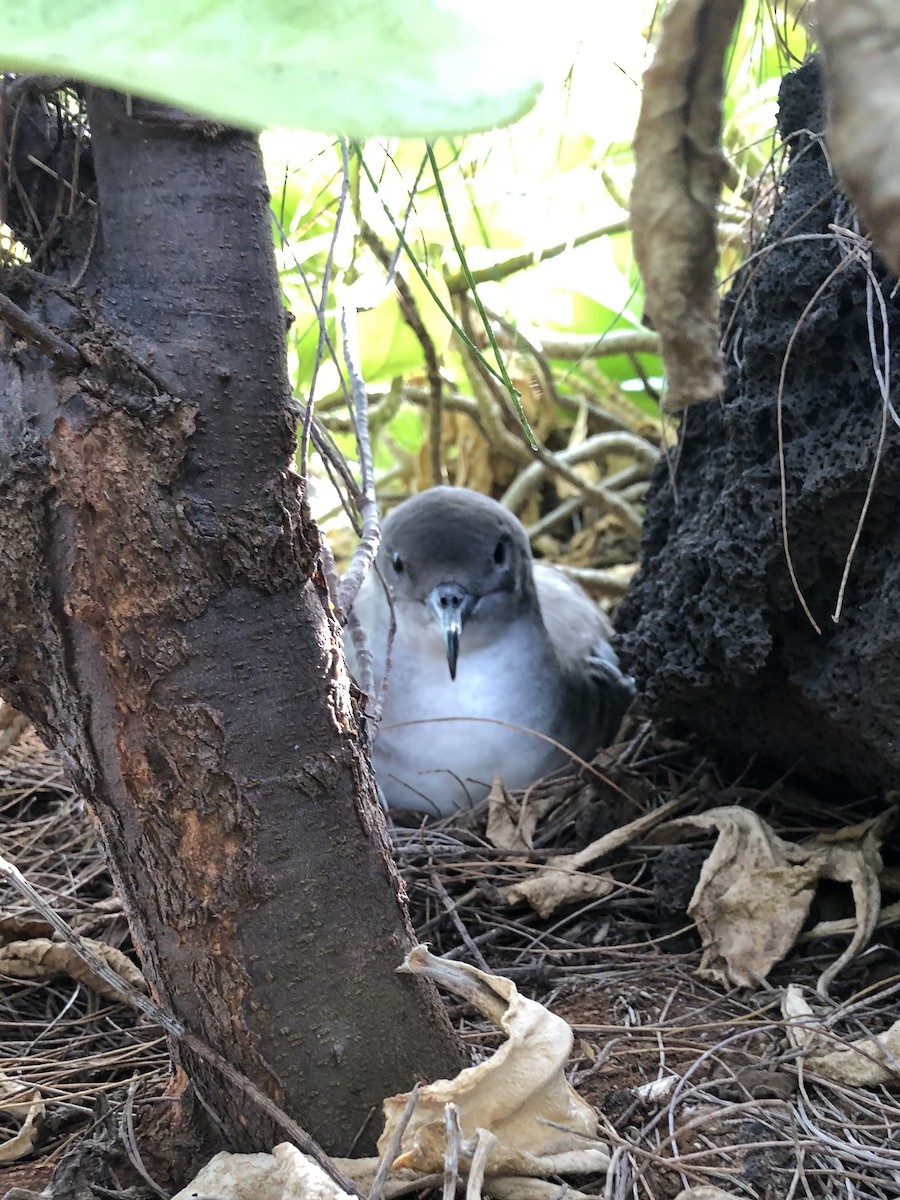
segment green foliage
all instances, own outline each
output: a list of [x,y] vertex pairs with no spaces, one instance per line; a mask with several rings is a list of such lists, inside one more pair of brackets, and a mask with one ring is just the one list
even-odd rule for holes
[[[590,16],[582,6],[582,49],[566,76],[549,85],[534,111],[514,127],[491,134],[436,142],[432,165],[421,142],[367,143],[336,257],[337,286],[350,285],[365,310],[367,292],[379,302],[360,316],[361,353],[378,409],[388,381],[399,380],[404,401],[381,409],[390,419],[376,426],[376,445],[392,467],[421,472],[429,403],[424,356],[395,299],[384,299],[385,270],[359,236],[363,225],[374,232],[415,294],[421,318],[443,363],[446,395],[474,402],[486,382],[461,347],[464,312],[494,377],[498,368],[463,279],[461,250],[501,343],[513,386],[524,393],[543,368],[516,339],[519,333],[532,344],[577,334],[600,347],[606,334],[643,333],[643,299],[627,230],[591,237],[592,231],[622,228],[633,169],[631,138],[638,111],[641,74],[650,57],[648,43],[663,7],[648,0]],[[724,107],[724,138],[731,171],[721,210],[722,277],[725,281],[749,249],[750,230],[770,203],[777,91],[782,74],[803,59],[807,46],[802,28],[782,16],[776,25],[768,0],[748,6],[732,47]],[[657,417],[663,366],[657,354],[647,350],[610,354],[590,348],[550,360],[555,388],[567,406],[555,413],[557,442],[569,436],[574,401],[608,407],[628,424],[646,429],[646,417]],[[337,146],[270,138],[266,143],[276,194],[285,180],[297,232],[315,240],[316,253],[303,262],[314,291],[321,284],[328,230],[333,231],[341,176]],[[282,249],[298,330],[315,349],[315,314]],[[316,389],[322,414],[343,411],[339,367],[332,362],[320,372]],[[511,269],[517,257],[581,239],[586,243],[527,268]],[[302,337],[295,346],[295,377],[301,393],[309,384],[312,356],[302,351]],[[320,155],[311,175],[296,163]],[[529,420],[541,419],[531,404]]]
[[0,69],[14,72],[62,75],[159,100],[243,127],[294,126],[357,137],[384,135],[434,137],[441,133],[487,129],[517,119],[532,106],[541,86],[537,68],[535,16],[521,11],[516,14],[517,28],[531,34],[531,53],[526,41],[508,53],[508,4],[447,4],[430,0],[200,0],[10,0],[0,6]]

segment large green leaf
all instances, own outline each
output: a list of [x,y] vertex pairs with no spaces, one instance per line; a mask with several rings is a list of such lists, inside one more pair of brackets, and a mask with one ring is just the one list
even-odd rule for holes
[[[494,0],[478,5],[460,0],[147,0],[0,0],[0,70],[61,75],[160,100],[244,127],[293,126],[363,138],[371,135],[426,136],[486,129],[515,120],[531,107],[540,89],[534,54],[523,53],[521,30],[529,22],[525,12],[506,25],[513,13],[509,0]],[[507,44],[510,28],[519,33],[515,47]]]

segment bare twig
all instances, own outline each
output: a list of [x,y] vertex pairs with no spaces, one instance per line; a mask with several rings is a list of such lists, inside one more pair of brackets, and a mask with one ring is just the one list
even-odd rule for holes
[[[512,257],[490,267],[472,271],[471,276],[476,285],[487,282],[498,282],[518,272],[604,237],[626,232],[630,225],[626,219],[584,233],[568,240],[540,250],[523,253]],[[446,282],[451,293],[464,293],[469,285],[464,271],[460,271],[447,275]]]
[[0,320],[26,341],[41,351],[57,365],[74,371],[82,368],[85,364],[80,352],[54,332],[33,318],[4,294],[0,292]]
[[[350,634],[355,652],[357,681],[360,688],[370,700],[375,701],[374,661],[368,638],[356,611],[352,607],[346,615],[346,627]],[[370,742],[373,736],[373,729],[367,724]]]
[[327,334],[325,315],[335,252],[339,235],[341,222],[349,193],[350,178],[349,152],[346,140],[342,138],[340,142],[342,163],[342,182],[334,228],[329,246],[323,273],[320,298],[316,307],[318,322],[318,340],[309,389],[307,406],[304,413],[300,443],[300,473],[305,477],[307,469],[310,434],[314,407],[315,384],[326,346]]
[[491,1151],[497,1140],[496,1136],[488,1129],[478,1128],[476,1135],[476,1143],[475,1150],[472,1156],[467,1183],[466,1200],[480,1200],[487,1162]]
[[[501,502],[513,512],[518,513],[526,502],[529,496],[556,467],[572,465],[601,458],[611,454],[630,455],[651,470],[659,457],[659,451],[648,442],[634,434],[622,432],[604,432],[587,439],[583,442],[552,455],[553,463],[546,461],[534,462],[516,478],[501,498]],[[608,485],[604,485],[603,491],[608,492]]]
[[398,1156],[403,1136],[413,1115],[419,1097],[420,1083],[415,1083],[403,1112],[398,1122],[392,1128],[390,1137],[382,1155],[369,1192],[367,1200],[382,1200],[383,1187],[394,1161]]
[[389,274],[393,271],[393,281],[396,288],[401,314],[421,345],[429,384],[429,450],[431,481],[435,486],[447,481],[443,464],[441,438],[444,384],[435,344],[422,319],[412,291],[405,279],[396,269],[391,256],[373,229],[364,222],[361,228],[362,239]]
[[[480,361],[470,354],[466,342],[460,342],[459,347],[489,440],[494,448],[505,454],[518,464],[531,470],[535,466],[534,457],[548,471],[564,479],[593,501],[603,510],[615,514],[626,529],[639,534],[642,524],[640,516],[628,501],[599,485],[593,485],[581,478],[561,457],[554,454],[536,440],[529,446],[503,425],[501,405],[503,394],[491,375],[482,367]],[[471,317],[467,305],[463,302],[460,306],[460,319],[469,341],[472,337]],[[608,433],[597,437],[634,437],[629,434]],[[647,444],[650,451],[658,453]]]
[[[871,503],[882,458],[887,429],[888,416],[892,405],[890,393],[891,359],[888,320],[885,302],[872,268],[871,259],[871,249],[867,246],[868,251],[863,260],[866,273],[866,303],[870,353],[882,400],[880,428],[872,466],[863,503],[843,570],[832,620],[837,624],[842,611],[845,593],[853,561],[864,529],[866,516]],[[880,365],[875,335],[873,312],[873,301],[876,296],[878,302],[882,337],[883,361]]]
[[561,563],[556,563],[557,568],[569,577],[591,591],[595,591],[612,598],[622,597],[627,591],[630,580],[614,571],[595,568],[582,568],[574,567]]
[[447,1103],[444,1109],[444,1123],[447,1140],[444,1162],[444,1175],[442,1200],[455,1200],[456,1195],[459,1184],[459,1156],[461,1144],[461,1132],[459,1122],[459,1110],[455,1104]]
[[339,608],[343,615],[350,611],[368,570],[375,559],[381,539],[381,529],[375,490],[374,470],[368,424],[368,400],[365,382],[361,372],[356,324],[356,311],[346,296],[341,306],[340,321],[345,364],[350,383],[354,410],[356,438],[359,456],[361,493],[359,507],[363,533],[340,585]]
[[534,329],[527,334],[541,349],[548,358],[576,361],[625,354],[632,355],[641,353],[660,354],[660,336],[651,330],[613,330],[603,334],[564,334],[551,331]]

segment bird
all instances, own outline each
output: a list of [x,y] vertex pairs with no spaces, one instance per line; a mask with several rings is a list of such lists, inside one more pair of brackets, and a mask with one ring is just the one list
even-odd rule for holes
[[[498,774],[509,789],[523,788],[572,760],[567,750],[584,759],[610,743],[633,696],[634,682],[622,671],[611,643],[612,623],[583,590],[557,567],[533,560],[526,531],[516,516],[492,498],[462,486],[436,486],[404,500],[385,518],[375,571],[369,571],[353,606],[373,657],[376,692],[385,687],[380,722],[374,734],[372,761],[384,805],[440,817],[480,802]],[[345,632],[345,649],[352,671],[357,662],[351,637]]]

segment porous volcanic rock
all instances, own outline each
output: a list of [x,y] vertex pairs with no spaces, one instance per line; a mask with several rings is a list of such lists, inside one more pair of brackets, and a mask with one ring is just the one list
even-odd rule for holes
[[[900,372],[900,306],[893,294],[897,282],[876,258],[868,271],[854,230],[855,212],[834,184],[821,138],[825,118],[818,69],[813,62],[783,80],[778,126],[790,158],[773,216],[762,240],[737,275],[723,307],[722,328],[729,369],[724,398],[693,408],[684,416],[679,446],[656,471],[645,525],[643,565],[620,610],[621,649],[650,713],[687,725],[730,756],[761,761],[858,794],[900,785],[900,431],[884,405],[872,353],[872,329],[879,371],[885,358],[879,295],[885,304],[892,398]],[[784,468],[790,553],[800,592],[821,632],[816,632],[791,582],[783,540],[776,402],[783,372]],[[838,620],[832,618],[872,474],[884,421],[884,445]]]

